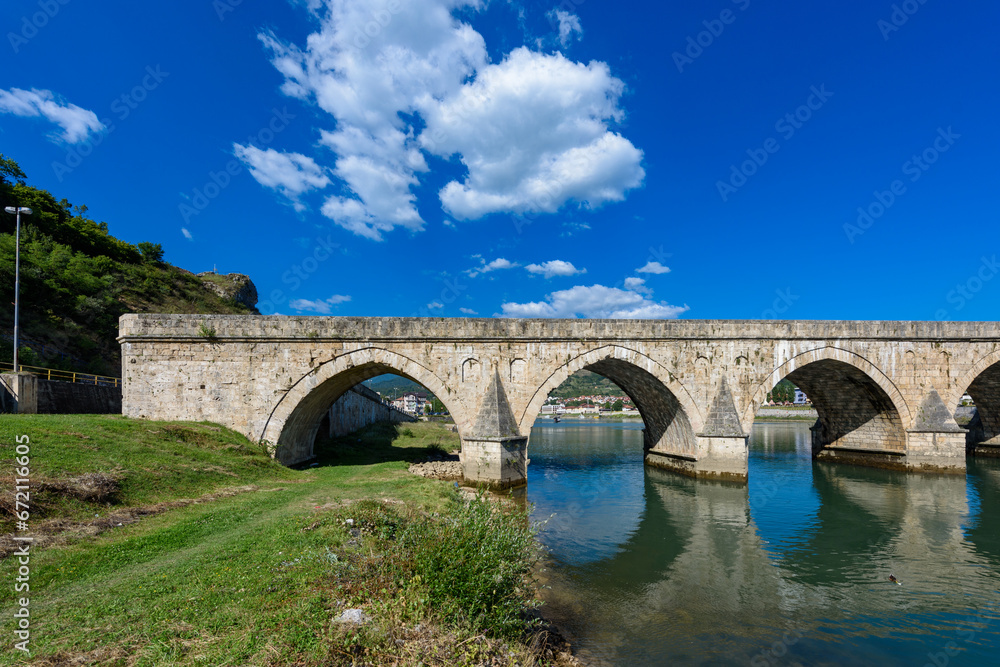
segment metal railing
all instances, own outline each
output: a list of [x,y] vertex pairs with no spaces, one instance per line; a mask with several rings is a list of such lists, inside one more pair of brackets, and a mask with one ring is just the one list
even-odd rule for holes
[[[78,383],[90,384],[100,386],[106,386],[121,387],[121,379],[116,377],[103,376],[87,373],[60,370],[29,366],[19,364],[20,370],[45,379]],[[13,364],[7,363],[0,363],[0,369],[4,372],[14,372]]]

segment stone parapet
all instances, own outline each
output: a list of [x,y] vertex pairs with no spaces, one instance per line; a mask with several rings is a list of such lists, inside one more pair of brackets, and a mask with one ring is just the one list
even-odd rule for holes
[[143,313],[123,315],[120,321],[120,341],[134,336],[199,338],[201,323],[214,328],[218,337],[300,339],[312,334],[318,339],[383,340],[410,340],[416,332],[424,340],[586,340],[773,340],[827,340],[831,339],[904,341],[1000,341],[1000,322],[873,321],[829,320],[789,321],[785,320],[615,320],[569,319],[341,317],[308,317],[240,315],[168,315]]

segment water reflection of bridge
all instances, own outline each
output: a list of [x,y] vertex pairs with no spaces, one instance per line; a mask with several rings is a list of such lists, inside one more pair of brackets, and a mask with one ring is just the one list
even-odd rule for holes
[[[756,496],[744,486],[687,479],[647,468],[644,476],[645,510],[636,529],[610,558],[575,568],[563,568],[557,588],[565,593],[552,606],[570,613],[559,621],[614,653],[614,646],[628,645],[633,654],[645,633],[678,646],[707,651],[692,635],[710,627],[723,654],[727,645],[769,644],[775,640],[775,626],[786,627],[807,637],[822,627],[837,624],[838,632],[868,636],[890,633],[890,620],[908,614],[966,613],[987,599],[999,602],[1000,520],[992,509],[1000,508],[1000,468],[986,466],[969,481],[957,476],[923,476],[862,468],[846,469],[815,462],[811,483],[817,500],[802,511],[786,506],[782,494]],[[886,579],[891,571],[905,584],[899,591]],[[717,627],[720,616],[729,619],[725,627]],[[779,525],[785,515],[792,525]]]

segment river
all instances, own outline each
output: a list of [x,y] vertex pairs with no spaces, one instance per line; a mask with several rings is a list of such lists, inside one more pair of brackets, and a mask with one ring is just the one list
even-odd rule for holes
[[578,656],[589,665],[918,665],[995,665],[1000,663],[1000,461],[970,460],[967,476],[919,475],[811,461],[808,422],[756,424],[750,441],[749,486],[698,481],[643,466],[641,424],[538,420],[530,439],[527,494],[537,521],[545,521],[539,536],[548,553],[540,579],[544,586],[545,612],[568,636]]

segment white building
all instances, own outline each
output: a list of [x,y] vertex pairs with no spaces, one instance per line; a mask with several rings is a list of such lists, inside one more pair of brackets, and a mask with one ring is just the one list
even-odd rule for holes
[[413,415],[418,415],[423,413],[425,404],[428,402],[425,394],[406,393],[392,402],[393,407]]
[[807,395],[801,390],[796,388],[793,403],[796,405],[804,405],[810,402],[809,401]]

